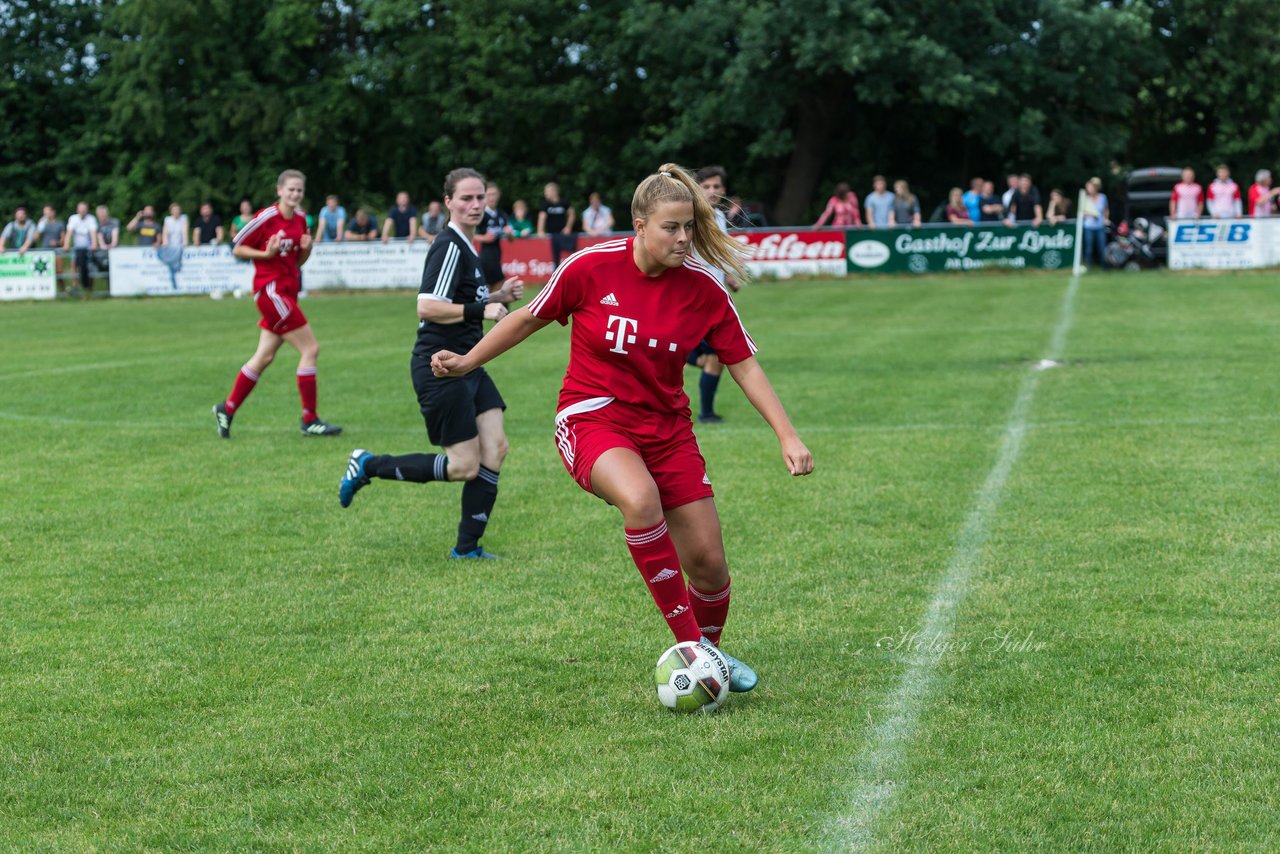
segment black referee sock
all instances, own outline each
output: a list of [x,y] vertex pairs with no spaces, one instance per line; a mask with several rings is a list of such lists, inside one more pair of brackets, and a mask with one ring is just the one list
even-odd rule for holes
[[699,385],[700,393],[701,415],[714,415],[714,402],[721,376],[704,372],[700,376]]
[[371,477],[416,482],[447,481],[448,458],[442,454],[408,454],[396,456],[384,455],[374,457],[365,464],[365,475]]
[[483,536],[497,497],[499,473],[481,465],[476,478],[465,483],[462,490],[461,503],[462,510],[458,533],[456,549],[460,555],[476,550],[479,539]]

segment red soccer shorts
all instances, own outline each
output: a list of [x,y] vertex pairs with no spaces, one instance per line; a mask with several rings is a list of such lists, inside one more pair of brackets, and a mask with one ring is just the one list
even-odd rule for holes
[[640,456],[657,485],[663,509],[668,510],[714,495],[703,458],[696,441],[690,420],[686,416],[654,413],[616,402],[587,412],[575,412],[576,406],[569,406],[558,415],[555,439],[565,467],[581,487],[592,494],[591,471],[602,453],[614,448],[626,448]]
[[308,320],[298,306],[296,292],[278,288],[276,282],[271,282],[254,293],[255,303],[262,317],[258,324],[263,329],[282,335],[306,325]]

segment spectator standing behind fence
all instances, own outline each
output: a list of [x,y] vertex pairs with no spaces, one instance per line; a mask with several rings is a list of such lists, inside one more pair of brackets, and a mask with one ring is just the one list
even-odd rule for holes
[[1007,185],[1006,189],[1001,196],[1001,200],[1006,217],[1007,215],[1014,195],[1018,190],[1020,179],[1020,174],[1012,173],[1007,176]]
[[448,218],[439,201],[433,200],[428,203],[427,210],[423,216],[418,235],[430,243],[442,232],[448,222]]
[[182,211],[181,207],[177,202],[170,205],[169,213],[165,218],[163,224],[163,238],[162,245],[169,247],[184,247],[188,244],[189,224],[189,219]]
[[1189,219],[1198,218],[1203,215],[1204,207],[1204,199],[1203,192],[1200,186],[1195,180],[1195,172],[1192,168],[1188,167],[1182,170],[1182,179],[1173,189],[1170,201],[1170,218],[1177,219]]
[[1055,188],[1050,190],[1048,207],[1045,212],[1045,217],[1051,225],[1056,225],[1069,219],[1071,215],[1070,209],[1071,205],[1062,190]]
[[1230,176],[1230,169],[1224,164],[1217,167],[1215,180],[1211,182],[1206,191],[1207,208],[1211,217],[1219,219],[1242,218],[1243,210],[1241,193],[1238,185]]
[[1095,263],[1100,267],[1104,264],[1107,228],[1110,224],[1109,215],[1109,204],[1107,196],[1101,191],[1102,183],[1100,178],[1094,177],[1087,182],[1080,212],[1082,218],[1083,246],[1082,259],[1084,264],[1091,265]]
[[1276,199],[1280,194],[1280,189],[1272,189],[1272,175],[1270,171],[1265,169],[1259,169],[1255,176],[1255,182],[1249,190],[1249,216],[1254,217],[1269,217],[1274,215],[1276,211]]
[[344,207],[340,205],[338,195],[327,195],[325,204],[318,213],[317,222],[314,238],[315,242],[340,242],[344,240],[346,229],[347,213]]
[[98,246],[93,258],[94,264],[99,275],[107,275],[109,268],[109,252],[119,245],[120,223],[118,219],[111,217],[108,207],[104,205],[98,205],[95,213],[98,224]]
[[255,212],[252,201],[247,198],[243,198],[239,204],[239,212],[231,221],[231,233],[230,237],[234,241],[240,230],[242,229],[253,219]]
[[200,208],[199,215],[194,222],[191,232],[191,245],[216,245],[223,242],[225,235],[221,218],[214,210],[211,202],[204,202]]
[[964,201],[964,194],[959,187],[954,187],[950,190],[948,204],[945,210],[946,220],[953,225],[972,226],[974,222]]
[[369,215],[365,209],[361,207],[357,209],[351,222],[347,224],[345,232],[345,239],[351,241],[370,241],[378,239],[379,233],[375,218]]
[[601,195],[597,192],[592,192],[589,197],[589,204],[584,210],[582,216],[582,224],[587,234],[596,237],[608,236],[612,233],[614,222],[614,217],[610,208],[603,205]]
[[491,286],[502,282],[504,278],[502,267],[502,252],[501,241],[512,234],[505,213],[500,210],[501,190],[495,183],[489,183],[485,190],[485,204],[480,223],[475,230],[476,240],[480,247],[479,256],[482,274],[487,285]]
[[29,219],[27,209],[23,206],[18,206],[15,210],[13,220],[6,225],[0,235],[0,252],[17,250],[21,256],[32,246],[36,238],[35,224]]
[[[98,248],[100,252],[106,252],[117,247],[119,243],[120,222],[117,218],[111,217],[108,207],[104,205],[99,205],[96,210],[96,217],[98,225]],[[104,269],[106,264],[100,264]]]
[[875,228],[889,228],[894,198],[893,194],[887,192],[887,180],[882,176],[878,175],[873,178],[873,191],[867,195],[865,200],[866,214],[866,225]]
[[1019,178],[1019,184],[1008,204],[1008,213],[1006,219],[1006,224],[1011,226],[1017,223],[1030,223],[1033,227],[1037,227],[1043,222],[1044,214],[1040,191],[1033,185],[1031,175],[1023,173]]
[[97,236],[98,222],[90,212],[88,202],[79,201],[74,214],[68,218],[61,248],[65,251],[73,251],[73,264],[78,277],[79,286],[77,292],[82,290],[88,296],[92,296],[92,281],[90,267],[90,255],[97,247]]
[[902,179],[894,181],[894,193],[889,222],[889,226],[908,226],[919,227],[921,223],[921,210],[918,199],[910,190],[908,182]]
[[840,182],[835,187],[832,195],[829,199],[823,212],[815,223],[813,227],[822,227],[830,221],[831,226],[837,228],[844,228],[861,227],[862,221],[858,199],[856,195],[847,182]]
[[979,222],[999,222],[1004,214],[1004,206],[1001,198],[995,195],[993,181],[983,180],[980,199],[980,215]]
[[127,231],[136,232],[138,236],[137,246],[150,247],[160,244],[163,238],[160,225],[155,214],[154,207],[146,204],[143,209],[137,212],[126,226]]
[[527,237],[533,233],[534,225],[529,216],[529,209],[526,201],[518,198],[513,204],[511,218],[509,222],[514,237]]
[[57,217],[56,207],[46,205],[43,210],[43,216],[37,223],[37,240],[40,248],[49,249],[57,249],[61,247],[66,230],[66,223]]
[[976,177],[971,180],[970,189],[962,194],[962,203],[966,208],[971,222],[976,223],[982,219],[981,200],[984,181],[981,177]]
[[393,239],[407,239],[411,244],[417,235],[417,208],[410,203],[410,195],[406,192],[402,191],[397,194],[395,206],[389,211],[382,228],[382,241],[386,243]]
[[544,198],[541,204],[537,222],[537,232],[539,236],[549,236],[553,269],[558,267],[563,254],[572,254],[576,249],[577,239],[573,230],[576,220],[576,210],[561,198],[559,184],[550,181],[544,188]]

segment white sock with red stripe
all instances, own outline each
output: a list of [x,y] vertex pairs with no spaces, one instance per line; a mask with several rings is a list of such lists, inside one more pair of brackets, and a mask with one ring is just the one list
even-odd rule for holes
[[731,582],[727,581],[723,588],[709,592],[700,591],[690,583],[688,589],[692,608],[701,633],[714,644],[718,645],[728,614],[731,596]]
[[675,546],[664,521],[657,526],[647,529],[625,529],[627,544],[634,561],[646,583],[655,602],[678,642],[700,640],[702,633],[695,617]]

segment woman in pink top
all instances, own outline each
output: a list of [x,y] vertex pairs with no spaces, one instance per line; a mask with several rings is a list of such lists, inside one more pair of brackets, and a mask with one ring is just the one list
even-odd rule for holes
[[832,227],[842,228],[857,227],[863,225],[857,197],[848,183],[842,182],[836,185],[833,195],[829,200],[823,213],[815,223],[813,227],[822,227],[830,218]]

